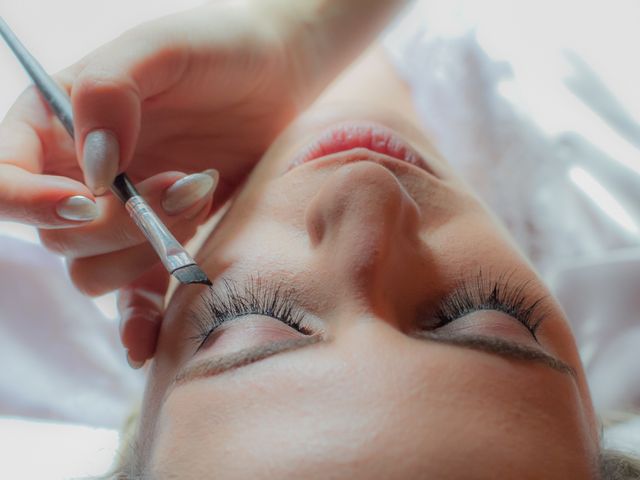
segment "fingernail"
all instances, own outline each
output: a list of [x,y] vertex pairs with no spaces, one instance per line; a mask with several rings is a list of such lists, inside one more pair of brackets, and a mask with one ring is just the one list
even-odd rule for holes
[[56,206],[56,211],[59,216],[67,220],[80,221],[91,221],[98,217],[98,208],[95,202],[85,196],[77,195],[61,200]]
[[132,369],[137,370],[143,367],[145,363],[145,361],[137,361],[133,360],[129,354],[129,352],[127,352],[126,359],[127,357],[127,362]]
[[204,173],[196,173],[184,177],[176,182],[164,192],[164,197],[162,201],[163,208],[169,215],[176,215],[186,210],[207,196],[214,187],[215,183],[211,175]]
[[102,195],[108,190],[117,173],[119,165],[119,144],[117,139],[113,133],[105,130],[94,130],[87,135],[84,142],[83,153],[84,175],[88,186],[95,195]]
[[218,170],[214,169],[208,169],[201,172],[210,176],[211,176],[214,181],[214,185],[213,188],[215,189],[219,180],[219,174]]

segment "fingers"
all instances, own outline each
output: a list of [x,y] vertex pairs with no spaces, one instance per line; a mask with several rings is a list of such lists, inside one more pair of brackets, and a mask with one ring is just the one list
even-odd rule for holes
[[46,169],[47,158],[55,158],[65,169],[64,164],[75,166],[73,143],[60,124],[55,123],[35,90],[31,88],[26,90],[12,107],[0,126],[0,218],[34,225],[40,228],[60,228],[76,226],[92,220],[97,217],[98,212],[93,195],[85,185],[71,178],[42,174]]
[[93,220],[98,217],[98,208],[91,193],[84,185],[79,182],[63,177],[32,174],[12,165],[0,165],[0,219],[30,224],[44,229],[55,228],[74,227]]
[[161,93],[177,82],[186,65],[186,57],[179,45],[170,43],[169,35],[163,35],[156,30],[143,28],[124,35],[95,52],[85,64],[73,84],[71,95],[74,114],[74,126],[76,137],[76,151],[84,173],[86,183],[97,196],[106,193],[117,174],[126,169],[132,159],[140,128],[142,102]]
[[[40,232],[41,241],[48,249],[71,258],[79,258],[99,255],[126,249],[147,241],[120,201],[114,195],[98,198],[98,206],[100,210],[100,216],[92,222],[72,230],[44,230]],[[167,172],[153,176],[137,185],[137,189],[168,228],[173,231],[173,227],[181,222],[194,223],[194,217],[203,210],[209,211],[211,199],[219,177],[217,171],[211,170],[204,173],[188,175],[178,172]]]
[[[158,262],[158,257],[149,243],[145,242],[138,245],[104,254],[69,260],[68,266],[71,278],[79,290],[88,295],[95,296],[117,289],[132,282]],[[171,232],[179,242],[183,243],[192,237],[201,223],[207,218],[211,199],[193,218],[180,220],[172,225]]]
[[162,265],[158,263],[148,271],[118,292],[118,307],[120,315],[120,334],[123,345],[127,351],[127,359],[132,368],[140,368],[146,360],[150,359],[154,354],[161,323],[164,306],[164,297],[169,284],[169,276]]
[[[13,105],[0,125],[0,218],[33,225],[40,228],[54,228],[75,227],[96,218],[98,213],[93,194],[86,186],[73,178],[74,168],[79,171],[75,158],[73,143],[62,126],[47,109],[35,88],[28,88]],[[65,176],[47,175],[42,173],[65,171]]]
[[56,141],[63,127],[51,115],[34,87],[25,90],[11,108],[0,125],[0,163],[14,165],[32,173],[43,173],[46,157],[53,157],[71,161],[73,154],[73,143],[66,133],[60,137],[63,141],[58,144]]

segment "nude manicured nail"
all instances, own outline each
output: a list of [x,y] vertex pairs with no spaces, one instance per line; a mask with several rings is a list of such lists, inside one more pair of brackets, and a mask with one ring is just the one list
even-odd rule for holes
[[90,221],[96,219],[99,213],[96,203],[84,196],[76,195],[67,198],[59,202],[56,206],[56,211],[59,216],[67,220],[80,221]]
[[101,195],[107,192],[115,177],[118,171],[119,163],[119,144],[115,135],[109,131],[103,130],[94,130],[88,134],[85,138],[83,150],[83,156],[84,174],[87,185],[95,195]]
[[127,362],[132,369],[137,370],[143,367],[145,363],[145,361],[136,361],[131,358],[128,352],[127,353]]
[[176,215],[186,210],[206,197],[213,189],[216,183],[211,175],[206,173],[198,173],[189,175],[179,180],[166,190],[162,202],[162,207],[169,215]]
[[219,174],[218,170],[212,169],[207,169],[201,173],[206,174],[212,177],[214,181],[214,188],[216,187],[219,180]]

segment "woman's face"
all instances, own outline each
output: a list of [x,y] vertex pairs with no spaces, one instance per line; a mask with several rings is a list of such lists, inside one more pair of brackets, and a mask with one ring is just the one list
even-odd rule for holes
[[[411,126],[370,114],[339,118],[316,114],[302,119],[274,144],[200,252],[198,261],[213,281],[213,289],[193,286],[178,287],[167,310],[148,383],[141,424],[141,448],[149,470],[159,478],[345,479],[470,478],[591,478],[598,447],[598,434],[583,371],[568,324],[556,302],[496,221],[444,161],[435,154],[425,138]],[[314,160],[287,169],[303,157]]]

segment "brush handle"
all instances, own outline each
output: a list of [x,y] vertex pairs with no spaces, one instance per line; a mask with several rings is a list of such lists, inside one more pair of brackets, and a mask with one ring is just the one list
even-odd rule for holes
[[195,264],[195,260],[191,257],[165,226],[142,197],[138,196],[132,196],[125,204],[126,209],[134,221],[141,230],[154,249],[157,253],[166,269],[171,273],[180,268],[190,265]]
[[24,46],[11,30],[2,17],[0,17],[0,33],[6,42],[29,75],[47,102],[72,138],[74,138],[72,109],[68,96],[47,73]]

